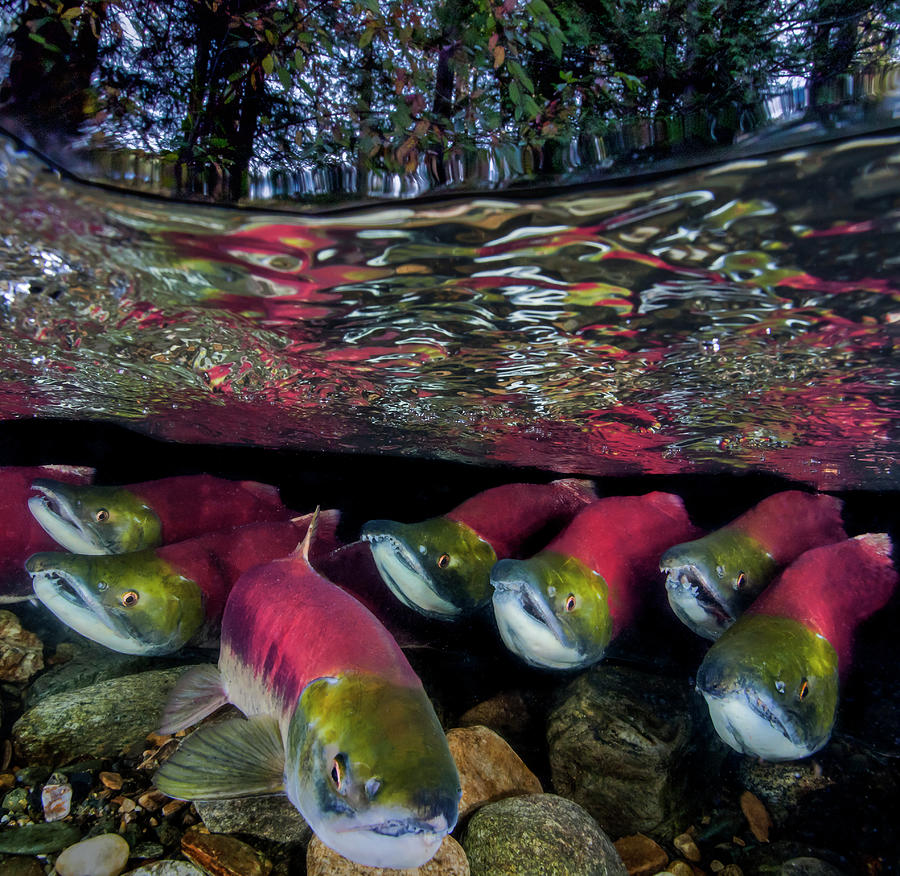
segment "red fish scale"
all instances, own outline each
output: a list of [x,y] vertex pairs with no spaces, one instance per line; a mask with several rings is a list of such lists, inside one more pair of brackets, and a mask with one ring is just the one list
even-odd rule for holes
[[793,490],[778,493],[768,497],[733,521],[729,526],[741,530],[763,546],[778,565],[785,565],[810,548],[847,539],[841,518],[842,502],[837,498],[823,494],[813,494]]
[[891,560],[891,544],[888,536],[867,534],[809,550],[792,563],[756,600],[746,613],[792,618],[827,639],[837,653],[841,675],[845,675],[850,667],[854,632],[858,624],[888,603],[899,578]]
[[680,496],[662,492],[652,492],[641,496],[609,497],[598,500],[581,511],[558,537],[547,546],[546,550],[574,557],[604,577],[607,583],[610,612],[613,622],[613,635],[627,627],[646,602],[650,587],[662,592],[658,561],[666,548],[698,537],[701,533],[690,521]]
[[398,685],[419,686],[420,682],[396,642],[373,614],[354,598],[315,572],[299,553],[250,570],[236,583],[226,607],[222,627],[222,644],[263,680],[283,703],[293,703],[308,683],[318,677],[339,675],[352,671],[375,675]]
[[150,506],[161,520],[163,543],[177,542],[204,532],[210,532],[262,520],[283,520],[293,514],[280,501],[277,490],[261,484],[233,481],[208,475],[193,475],[167,478],[130,485],[124,487]]
[[492,546],[498,558],[513,557],[524,543],[539,530],[556,522],[563,523],[581,508],[596,498],[591,487],[580,481],[570,479],[544,484],[509,484],[486,490],[467,500],[445,515],[449,519],[466,524]]

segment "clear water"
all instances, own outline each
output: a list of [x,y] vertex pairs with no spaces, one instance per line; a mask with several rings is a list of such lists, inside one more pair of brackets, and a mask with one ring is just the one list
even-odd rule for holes
[[629,472],[665,473],[754,468],[782,473],[824,488],[896,486],[900,371],[896,351],[900,313],[899,255],[900,133],[890,131],[613,185],[498,196],[448,198],[304,216],[181,204],[118,193],[67,179],[6,138],[0,151],[0,305],[4,329],[0,416],[114,420],[181,442],[237,442],[261,446],[396,453],[600,475]]

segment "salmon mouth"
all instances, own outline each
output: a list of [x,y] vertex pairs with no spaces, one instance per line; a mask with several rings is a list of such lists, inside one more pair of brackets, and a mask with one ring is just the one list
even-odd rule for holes
[[54,482],[37,478],[30,486],[41,494],[30,498],[27,503],[29,511],[45,532],[66,549],[76,553],[87,555],[101,555],[110,553],[106,545],[99,544],[96,535],[87,529],[76,513],[71,503]]
[[717,592],[708,582],[708,578],[699,567],[693,564],[683,564],[662,569],[667,572],[665,584],[670,604],[673,610],[683,622],[702,635],[706,635],[698,627],[715,630],[720,634],[736,620]]

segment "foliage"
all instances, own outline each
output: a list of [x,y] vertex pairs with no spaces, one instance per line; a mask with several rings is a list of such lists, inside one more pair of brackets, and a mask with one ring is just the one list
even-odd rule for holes
[[8,39],[12,57],[3,91],[5,110],[37,132],[84,136],[168,160],[178,192],[228,200],[247,194],[251,172],[280,169],[289,190],[298,175],[318,176],[314,188],[365,194],[399,175],[441,184],[473,174],[528,173],[557,169],[572,144],[592,142],[595,159],[605,157],[602,136],[614,131],[621,141],[631,122],[644,130],[634,145],[644,148],[660,139],[677,148],[711,140],[727,142],[752,124],[759,103],[794,77],[817,85],[841,74],[895,57],[900,3],[826,0],[491,0],[448,0],[434,9],[413,0],[23,0],[0,0],[0,9],[12,26]]

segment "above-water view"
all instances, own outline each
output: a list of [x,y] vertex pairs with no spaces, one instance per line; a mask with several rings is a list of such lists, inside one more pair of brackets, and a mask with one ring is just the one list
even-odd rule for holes
[[300,1],[0,0],[0,689],[0,875],[16,876],[309,876],[400,872],[425,876],[864,876],[900,873],[900,663],[897,542],[900,499],[900,17],[895,3],[579,3],[572,0],[455,0],[426,10],[407,0]]

